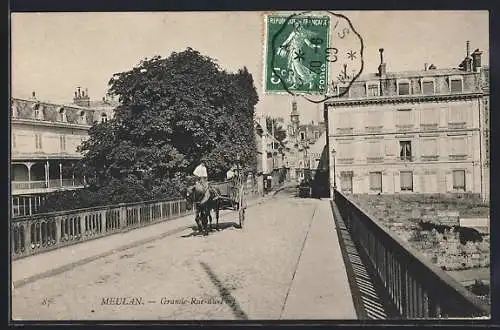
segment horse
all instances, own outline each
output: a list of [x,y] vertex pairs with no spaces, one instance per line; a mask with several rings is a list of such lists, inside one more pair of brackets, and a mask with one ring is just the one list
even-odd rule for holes
[[[195,220],[198,226],[199,232],[203,232],[203,235],[208,235],[208,231],[212,229],[212,218],[211,211],[214,210],[216,217],[216,230],[219,230],[219,221],[220,199],[221,194],[219,189],[210,186],[206,187],[198,182],[187,188],[186,195],[186,199],[189,205],[194,205],[195,211]],[[210,224],[208,227],[208,220]]]

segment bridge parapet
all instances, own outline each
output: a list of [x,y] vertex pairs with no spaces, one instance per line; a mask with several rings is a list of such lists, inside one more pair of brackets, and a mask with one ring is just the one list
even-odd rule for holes
[[339,213],[346,225],[352,238],[365,256],[374,272],[379,278],[394,307],[404,319],[433,318],[449,318],[482,317],[491,315],[490,306],[486,305],[459,283],[439,268],[426,259],[422,254],[409,246],[394,234],[380,224],[378,220],[363,210],[339,191],[335,191],[334,211]]
[[137,228],[186,215],[193,211],[188,210],[186,200],[182,199],[175,200],[160,200],[144,202],[130,203],[107,206],[41,214],[30,216],[13,218],[10,223],[11,241],[11,255],[13,260],[31,255],[98,238],[121,232],[125,232]]

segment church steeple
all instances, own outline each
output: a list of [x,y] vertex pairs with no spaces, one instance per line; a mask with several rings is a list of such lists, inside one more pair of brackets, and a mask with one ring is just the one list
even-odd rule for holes
[[290,118],[289,133],[290,136],[295,137],[298,131],[299,125],[299,114],[297,106],[297,103],[295,99],[293,99],[292,104],[292,110],[290,114]]

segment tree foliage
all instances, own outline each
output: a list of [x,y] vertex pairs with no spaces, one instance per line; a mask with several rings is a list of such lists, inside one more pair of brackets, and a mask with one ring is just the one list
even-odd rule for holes
[[273,131],[273,124],[274,126],[274,136],[277,140],[281,142],[286,138],[287,134],[286,130],[282,125],[284,121],[281,117],[276,118],[270,117],[266,117],[266,127],[268,131],[272,133]]
[[78,166],[80,172],[86,175],[93,191],[108,202],[124,202],[173,196],[183,188],[183,178],[192,172],[201,160],[205,160],[210,180],[216,180],[224,177],[227,170],[239,159],[246,170],[254,170],[256,166],[256,150],[253,117],[258,97],[251,74],[244,67],[233,74],[222,70],[214,60],[188,47],[185,51],[172,53],[168,58],[155,57],[141,61],[138,66],[128,71],[115,74],[109,82],[109,94],[117,96],[120,102],[113,119],[94,125],[89,132],[89,139],[81,144],[80,151],[85,154]]

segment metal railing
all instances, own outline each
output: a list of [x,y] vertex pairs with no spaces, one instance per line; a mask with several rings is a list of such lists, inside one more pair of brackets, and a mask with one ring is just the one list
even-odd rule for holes
[[187,209],[187,204],[185,200],[164,200],[156,201],[121,204],[113,206],[99,207],[60,212],[48,213],[31,216],[13,218],[10,223],[11,239],[11,251],[12,259],[16,259],[78,243],[120,232],[125,232],[140,227],[190,214],[192,211]]
[[380,279],[393,305],[399,312],[402,318],[455,318],[489,316],[491,312],[489,306],[485,304],[442,270],[433,264],[417,251],[408,246],[394,234],[384,227],[375,219],[337,190],[335,196],[334,202],[352,237],[367,258],[374,272]]
[[47,181],[13,181],[11,182],[13,190],[34,189],[53,188],[72,187],[76,187],[83,186],[83,181],[78,179],[73,180],[73,179],[62,179],[62,183],[60,179],[52,179],[48,182],[49,184],[47,188]]

